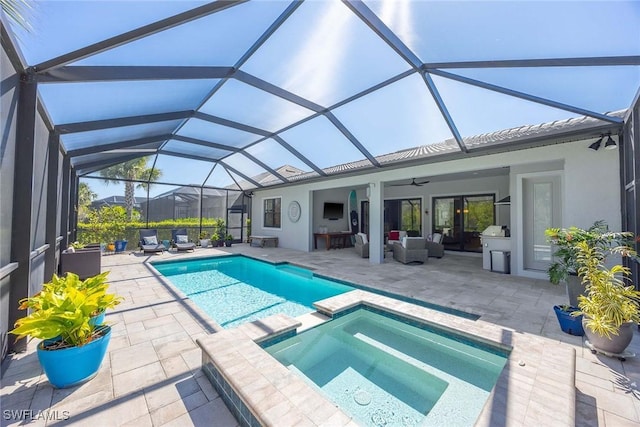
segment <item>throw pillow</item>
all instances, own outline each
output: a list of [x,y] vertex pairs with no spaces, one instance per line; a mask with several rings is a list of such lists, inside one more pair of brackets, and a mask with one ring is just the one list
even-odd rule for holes
[[176,243],[188,243],[188,236],[186,235],[176,235]]
[[368,239],[366,234],[364,233],[357,233],[361,236],[363,243],[363,244],[367,244],[368,243]]
[[155,236],[151,236],[147,237],[144,237],[143,240],[145,245],[156,245],[158,244],[157,237]]
[[400,240],[399,235],[400,234],[399,231],[390,231],[388,236],[388,240]]
[[404,236],[401,241],[401,244],[404,248],[408,247],[406,245],[407,240],[407,236]]

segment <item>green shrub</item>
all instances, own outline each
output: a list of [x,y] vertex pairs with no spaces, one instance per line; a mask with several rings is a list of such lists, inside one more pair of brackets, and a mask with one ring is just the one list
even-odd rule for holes
[[[122,239],[135,244],[139,241],[139,230],[147,228],[158,230],[158,240],[171,240],[171,230],[177,228],[186,228],[190,241],[198,241],[200,229],[200,218],[194,217],[188,218],[168,219],[160,221],[152,221],[148,223],[140,221],[127,221],[125,209],[116,205],[115,207],[104,207],[99,210],[89,210],[86,221],[78,223],[78,241],[83,244],[92,243],[107,243]],[[216,230],[220,236],[226,234],[224,218],[202,218],[202,231],[211,234]],[[223,231],[217,231],[221,226]]]

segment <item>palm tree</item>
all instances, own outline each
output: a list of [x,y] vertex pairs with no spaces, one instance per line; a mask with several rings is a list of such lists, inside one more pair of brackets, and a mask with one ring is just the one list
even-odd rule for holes
[[135,188],[146,189],[161,177],[162,173],[159,169],[147,167],[147,157],[143,157],[112,166],[100,171],[100,175],[103,177],[106,184],[113,183],[117,184],[123,179],[125,186],[125,207],[127,214],[127,219],[131,221],[134,204],[134,194]]
[[9,18],[27,31],[31,31],[32,28],[27,18],[33,8],[32,3],[27,0],[0,0],[0,5],[2,10]]
[[78,220],[81,221],[86,217],[87,211],[92,201],[97,198],[97,194],[91,190],[90,186],[85,182],[80,182],[78,189]]

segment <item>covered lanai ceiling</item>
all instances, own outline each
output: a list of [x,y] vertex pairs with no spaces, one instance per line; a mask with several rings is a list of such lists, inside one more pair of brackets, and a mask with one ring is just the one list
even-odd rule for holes
[[247,190],[348,172],[385,167],[384,156],[419,146],[437,156],[442,144],[463,156],[477,150],[479,135],[555,121],[587,120],[595,127],[615,129],[622,121],[621,114],[607,114],[629,108],[640,87],[640,3],[636,1],[571,2],[347,1],[266,1],[243,2],[133,1],[35,1],[27,17],[33,29],[29,34],[3,16],[3,39],[12,39],[27,71],[37,78],[39,98],[79,176],[92,176],[105,167],[141,156],[150,156],[154,166],[163,170],[162,182]]

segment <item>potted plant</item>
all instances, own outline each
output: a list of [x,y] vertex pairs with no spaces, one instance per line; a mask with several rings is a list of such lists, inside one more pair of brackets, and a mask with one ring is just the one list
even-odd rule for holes
[[215,231],[219,237],[218,236],[217,242],[217,246],[221,247],[225,246],[225,233],[226,235],[225,223],[224,219],[220,218],[218,218],[215,223],[216,223],[216,229]]
[[209,233],[203,230],[200,234],[199,236],[200,242],[200,246],[204,248],[208,247],[209,245],[210,240],[209,239]]
[[577,336],[584,336],[584,331],[582,323],[583,315],[579,313],[578,308],[568,305],[557,305],[553,307],[562,331],[569,334]]
[[218,246],[218,242],[220,239],[220,235],[216,232],[214,232],[211,236],[211,244],[213,247],[217,247]]
[[233,235],[229,234],[228,233],[225,237],[225,246],[227,247],[231,247],[232,245],[233,239]]
[[16,321],[15,327],[10,333],[17,335],[17,339],[29,337],[43,340],[37,345],[37,354],[42,367],[50,382],[54,387],[63,388],[74,386],[89,380],[96,375],[107,349],[111,334],[111,328],[103,323],[100,319],[105,310],[120,303],[123,298],[107,293],[106,272],[83,281],[71,272],[65,277],[53,276],[52,281],[44,284],[42,290],[33,296],[20,301],[20,310],[31,309],[30,314]]
[[632,326],[640,321],[640,294],[629,280],[630,270],[622,265],[617,264],[610,268],[605,267],[602,262],[604,258],[603,248],[596,246],[591,246],[586,242],[581,242],[576,245],[579,268],[578,273],[587,285],[587,294],[579,296],[579,313],[584,315],[583,324],[584,330],[592,350],[614,355],[621,355],[632,340],[633,334]]
[[127,249],[126,248],[128,241],[124,239],[117,239],[119,240],[115,240],[114,244],[115,250],[116,253],[123,252]]
[[596,247],[600,249],[597,255],[603,263],[608,255],[613,254],[635,257],[632,247],[633,241],[633,234],[628,232],[611,232],[604,221],[599,220],[586,230],[574,226],[567,228],[550,228],[545,230],[546,240],[555,246],[554,259],[548,270],[549,279],[552,283],[557,284],[565,282],[569,299],[569,306],[578,307],[578,296],[585,293],[585,282],[579,277],[579,272],[577,256],[578,252],[577,245],[582,242],[586,242],[591,247]]

